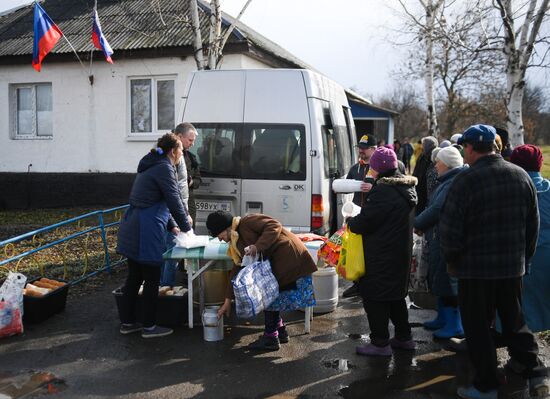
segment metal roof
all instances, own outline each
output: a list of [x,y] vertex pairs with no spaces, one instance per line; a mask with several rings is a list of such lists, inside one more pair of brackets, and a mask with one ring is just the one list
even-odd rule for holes
[[[187,0],[97,0],[97,6],[103,32],[114,51],[114,60],[127,51],[148,49],[189,47],[191,52],[193,40],[193,34],[188,17],[189,9]],[[43,0],[41,5],[79,53],[90,52],[93,48],[91,37],[92,24],[91,14],[95,0]],[[0,57],[33,55],[33,3],[0,15]],[[281,47],[239,22],[229,38],[227,44],[244,44],[248,46],[249,51],[264,52],[277,59],[287,67],[312,68]],[[199,0],[199,17],[204,42],[208,36],[209,3]],[[62,38],[52,50],[52,54],[67,54],[72,52],[68,43]],[[234,19],[223,12],[222,25],[222,32],[228,28]]]

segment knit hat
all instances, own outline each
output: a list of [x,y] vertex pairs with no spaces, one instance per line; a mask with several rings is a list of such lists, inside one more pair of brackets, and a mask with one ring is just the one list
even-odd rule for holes
[[208,215],[206,222],[206,226],[211,236],[214,237],[218,236],[219,234],[231,226],[233,220],[233,216],[230,212],[219,210]]
[[458,140],[462,137],[462,134],[460,133],[456,133],[451,136],[450,140],[452,144],[457,144]]
[[391,169],[397,169],[398,165],[397,159],[396,155],[394,151],[388,148],[384,147],[378,147],[371,156],[370,161],[370,168],[374,170],[379,173],[383,173]]
[[437,154],[436,159],[437,159],[444,163],[447,167],[451,169],[463,166],[463,159],[459,151],[455,147],[451,146],[450,147],[446,147],[440,150]]
[[450,146],[452,143],[448,140],[443,140],[439,145],[440,148],[444,148]]
[[438,139],[432,136],[426,136],[421,139],[423,151],[423,153],[427,155],[431,155],[432,150],[437,147],[438,147],[439,142],[438,144]]
[[525,144],[517,147],[513,149],[510,159],[511,162],[521,167],[525,170],[529,172],[540,172],[542,166],[543,160],[543,156],[541,150],[537,146],[529,144]]
[[431,155],[431,159],[432,163],[435,163],[436,161],[436,157],[438,153],[442,148],[441,147],[437,147],[432,151]]

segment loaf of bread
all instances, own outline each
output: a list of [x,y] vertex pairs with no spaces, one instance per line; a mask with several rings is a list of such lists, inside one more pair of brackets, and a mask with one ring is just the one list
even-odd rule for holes
[[66,285],[66,283],[55,280],[49,279],[44,277],[39,280],[42,282],[44,282],[53,285],[57,287],[61,287]]
[[45,288],[39,287],[35,285],[28,283],[25,288],[24,291],[24,295],[35,297],[40,297],[45,295],[47,294],[52,290]]
[[55,285],[45,282],[41,280],[38,280],[33,282],[33,285],[38,286],[36,287],[44,288],[52,290],[59,288],[57,285]]

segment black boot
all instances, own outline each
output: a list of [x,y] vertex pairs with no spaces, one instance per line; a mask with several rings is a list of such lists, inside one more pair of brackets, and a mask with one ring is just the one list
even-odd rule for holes
[[252,343],[248,345],[248,349],[252,350],[265,351],[276,351],[280,349],[280,342],[278,337],[273,337],[262,335],[259,339]]
[[352,286],[351,286],[345,290],[344,291],[342,295],[345,299],[346,298],[354,297],[359,295],[358,284],[354,282]]

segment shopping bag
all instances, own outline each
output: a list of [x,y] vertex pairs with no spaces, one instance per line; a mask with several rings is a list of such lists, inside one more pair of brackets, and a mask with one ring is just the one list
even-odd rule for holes
[[23,323],[22,319],[23,315],[23,290],[27,279],[23,274],[19,273],[10,272],[8,276],[0,288],[0,338],[23,333]]
[[342,238],[342,247],[340,253],[338,264],[336,269],[338,274],[346,280],[355,281],[365,275],[364,251],[363,248],[362,235],[353,233],[347,229]]
[[423,236],[413,234],[413,244],[410,275],[409,286],[409,292],[428,292],[427,273],[428,275],[427,248],[426,241]]
[[252,318],[268,307],[279,295],[279,286],[277,281],[272,272],[269,260],[259,260],[241,269],[232,282],[235,299],[237,316],[240,318]]
[[319,248],[318,253],[318,258],[322,260],[330,266],[336,267],[338,263],[339,258],[342,245],[342,237],[347,229],[345,225],[336,232]]

